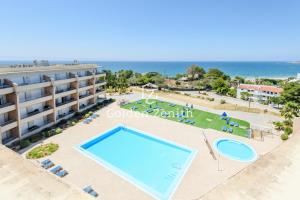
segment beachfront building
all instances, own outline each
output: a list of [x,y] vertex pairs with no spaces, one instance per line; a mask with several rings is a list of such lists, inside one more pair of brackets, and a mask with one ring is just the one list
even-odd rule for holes
[[0,129],[1,143],[5,145],[9,146],[20,140],[35,134],[59,122],[72,116],[77,112],[83,111],[93,106],[99,101],[105,99],[105,75],[99,67],[95,64],[61,64],[45,66],[46,65],[25,65],[23,64],[4,67],[0,68]]
[[275,86],[263,85],[245,84],[240,84],[237,89],[237,98],[241,98],[242,97],[242,93],[245,92],[249,93],[251,95],[251,99],[255,101],[267,101],[269,98],[274,97],[278,97],[283,90],[284,89]]

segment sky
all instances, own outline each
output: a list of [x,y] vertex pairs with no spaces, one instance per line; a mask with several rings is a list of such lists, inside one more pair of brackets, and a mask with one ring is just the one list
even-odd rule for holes
[[82,60],[117,61],[274,61],[287,61],[300,60],[300,0],[169,0],[34,0],[0,0],[0,60],[30,60],[34,59],[67,60],[77,59]]

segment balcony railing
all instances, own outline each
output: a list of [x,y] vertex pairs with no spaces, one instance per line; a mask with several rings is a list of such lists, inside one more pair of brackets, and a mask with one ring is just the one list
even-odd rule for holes
[[57,94],[70,91],[74,89],[70,87],[71,88],[68,88],[64,90],[56,90],[56,94]]
[[37,99],[49,96],[51,94],[43,94],[45,95],[41,95],[37,97],[34,97],[26,98],[20,101],[20,103],[21,103],[34,100]]
[[2,144],[6,145],[7,144],[17,139],[18,137],[14,135],[10,135],[12,136],[2,139]]
[[40,110],[41,109],[36,109],[33,111],[27,113],[26,116],[23,116],[22,119],[33,116],[34,115],[44,112],[48,110],[53,109],[49,106],[45,106],[44,108]]
[[7,125],[16,121],[17,120],[15,120],[9,119],[11,120],[7,120],[1,123],[0,126],[2,126],[2,127]]
[[58,103],[56,101],[56,105],[57,107],[60,106],[67,104],[76,100],[73,98],[69,99],[71,100],[66,100],[62,102]]
[[95,83],[97,84],[107,82],[104,80],[97,80]]
[[94,104],[92,103],[90,103],[86,105],[84,104],[80,105],[79,108],[80,110],[88,107]]
[[11,86],[6,84],[2,84],[1,86],[0,84],[0,89],[3,89],[8,88],[13,86]]
[[90,72],[86,72],[83,74],[77,74],[79,78],[80,77],[90,76],[94,75]]
[[58,119],[60,119],[71,114],[75,113],[75,111],[71,110],[69,112],[61,114],[58,115]]
[[104,92],[106,90],[102,89],[96,89],[96,93]]
[[79,95],[80,100],[81,99],[91,95],[93,94],[85,94],[83,95]]
[[13,105],[13,103],[7,102],[5,103],[0,105],[0,109],[1,108],[7,107]]
[[42,81],[30,82],[26,82],[20,83],[17,85],[21,86],[33,84],[37,84],[41,83],[50,82],[46,80],[40,80]]

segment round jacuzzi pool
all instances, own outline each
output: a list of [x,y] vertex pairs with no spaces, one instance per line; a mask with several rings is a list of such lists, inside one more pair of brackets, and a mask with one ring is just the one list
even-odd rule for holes
[[222,155],[231,159],[243,162],[249,162],[253,161],[257,159],[257,155],[254,149],[250,146],[239,141],[231,139],[225,138],[221,139],[219,139],[214,142],[214,146],[217,151]]

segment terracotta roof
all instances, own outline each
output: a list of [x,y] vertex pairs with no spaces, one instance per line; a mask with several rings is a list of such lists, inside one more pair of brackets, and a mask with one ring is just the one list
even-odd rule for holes
[[238,88],[242,89],[253,90],[260,91],[264,91],[276,93],[280,93],[284,90],[283,89],[278,87],[265,85],[261,85],[245,84],[240,84]]

